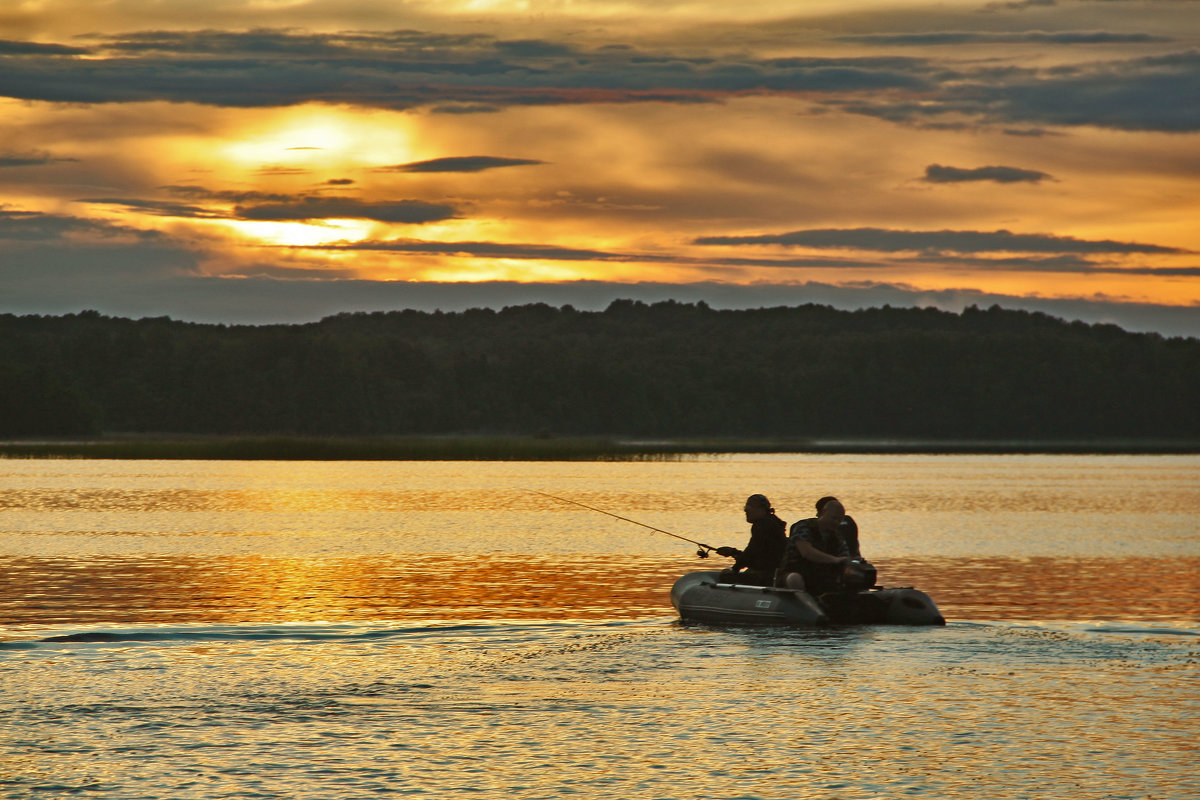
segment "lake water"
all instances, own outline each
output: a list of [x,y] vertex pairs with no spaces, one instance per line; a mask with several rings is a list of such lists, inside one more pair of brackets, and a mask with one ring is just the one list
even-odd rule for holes
[[[563,463],[395,462],[0,461],[0,796],[152,799],[428,797],[529,798],[1082,798],[1193,799],[1200,789],[1200,456],[891,456],[731,455],[670,462]],[[807,516],[819,495],[837,494],[860,524],[864,549],[886,585],[914,585],[931,594],[949,621],[945,628],[856,627],[817,631],[721,628],[680,624],[667,597],[676,576],[728,561],[700,561],[686,542],[528,491],[556,494],[715,546],[745,544],[748,530],[740,511],[746,495],[763,491],[788,522]]]

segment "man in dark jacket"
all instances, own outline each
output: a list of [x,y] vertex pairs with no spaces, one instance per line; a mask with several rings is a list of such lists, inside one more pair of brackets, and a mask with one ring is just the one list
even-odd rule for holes
[[[842,521],[838,524],[837,530],[846,544],[851,563],[864,573],[862,585],[845,587],[850,589],[861,588],[869,588],[875,585],[877,573],[875,567],[862,556],[859,539],[859,531],[855,521],[849,514],[843,514]],[[816,510],[819,518],[827,503],[831,501],[838,501],[836,497],[826,496],[816,501]]]
[[[844,506],[834,498],[822,498],[819,516],[793,523],[780,570],[780,584],[789,588],[803,590],[816,597],[826,593],[863,588],[866,583],[864,572],[854,561],[850,547],[843,534],[843,524],[846,518]],[[857,551],[857,529],[855,525],[853,537]]]
[[776,516],[769,500],[763,494],[754,494],[747,499],[744,509],[746,521],[751,523],[751,539],[743,551],[732,547],[720,547],[715,551],[720,555],[735,558],[734,565],[722,571],[719,580],[724,583],[734,583],[750,585],[768,586],[773,583],[776,570],[783,555],[786,544],[786,523]]

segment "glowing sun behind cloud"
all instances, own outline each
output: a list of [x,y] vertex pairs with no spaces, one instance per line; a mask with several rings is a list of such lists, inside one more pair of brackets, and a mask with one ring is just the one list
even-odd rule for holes
[[360,241],[369,237],[375,225],[370,221],[350,219],[327,219],[320,223],[252,221],[242,220],[223,221],[221,225],[253,243],[275,246],[310,247],[342,242]]
[[[215,280],[197,304],[224,295],[215,278],[247,275],[263,283],[320,277],[319,303],[367,289],[337,281],[378,282],[381,294],[405,289],[396,282],[583,283],[552,291],[592,293],[592,284],[678,286],[680,298],[772,285],[791,293],[811,283],[859,296],[883,285],[922,303],[930,292],[1128,304],[1140,303],[1200,309],[1200,243],[1195,158],[1200,122],[1185,95],[1200,73],[1196,19],[1182,5],[1011,3],[959,0],[932,6],[901,0],[722,3],[686,0],[666,14],[630,0],[538,4],[516,0],[380,3],[274,0],[170,4],[139,0],[106,3],[103,21],[85,0],[27,3],[39,25],[0,33],[0,309],[67,309],[94,302],[91,292],[48,273],[45,264],[142,263],[172,275],[185,268]],[[1022,247],[996,246],[1010,231]]]
[[376,113],[319,106],[304,107],[255,116],[252,123],[229,131],[211,153],[216,156],[218,169],[224,167],[235,173],[258,172],[271,169],[312,171],[321,174],[411,160],[413,149],[412,137],[402,114],[381,112]]

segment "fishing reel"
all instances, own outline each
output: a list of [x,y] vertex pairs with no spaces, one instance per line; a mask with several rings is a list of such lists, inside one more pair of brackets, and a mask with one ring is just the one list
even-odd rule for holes
[[703,548],[699,548],[696,552],[697,557],[704,559],[708,559],[709,555],[708,551]]

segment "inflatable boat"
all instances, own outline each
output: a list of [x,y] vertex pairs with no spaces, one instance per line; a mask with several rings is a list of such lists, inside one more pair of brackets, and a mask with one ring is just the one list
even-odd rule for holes
[[717,624],[778,625],[805,627],[864,624],[916,625],[945,625],[945,620],[930,597],[923,592],[912,588],[874,588],[852,593],[827,594],[818,599],[800,590],[720,582],[720,571],[700,571],[686,574],[677,580],[671,589],[671,601],[683,620]]

